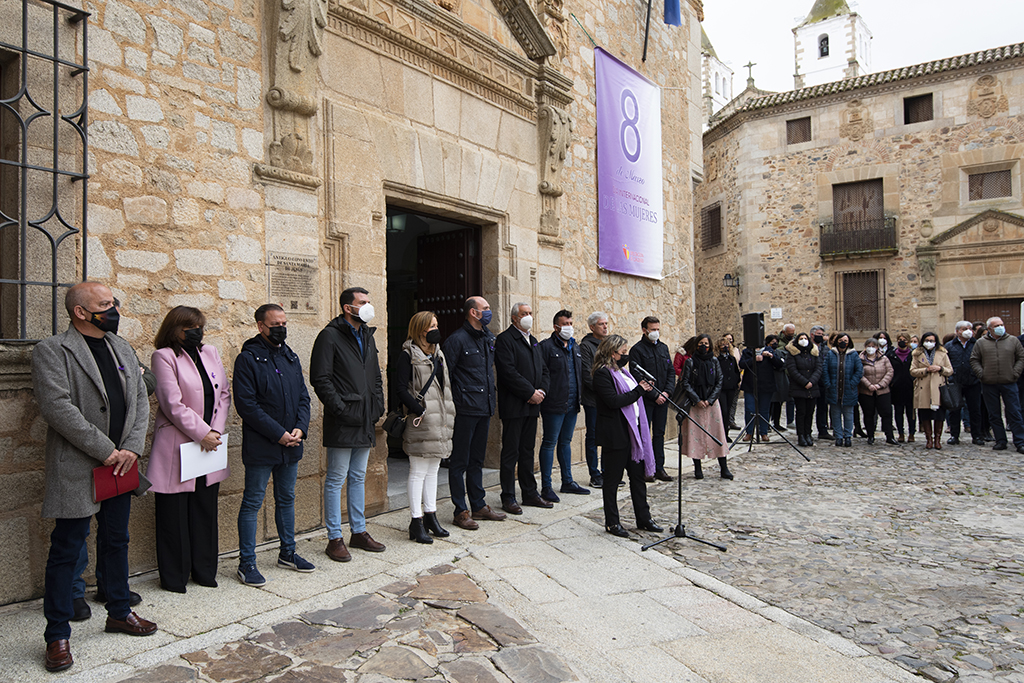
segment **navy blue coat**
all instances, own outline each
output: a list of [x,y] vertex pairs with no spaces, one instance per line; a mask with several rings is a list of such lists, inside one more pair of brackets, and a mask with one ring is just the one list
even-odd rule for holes
[[267,343],[261,334],[244,342],[241,352],[235,360],[232,386],[236,411],[242,421],[242,461],[247,466],[271,466],[296,462],[303,457],[303,445],[286,447],[277,442],[285,433],[300,429],[305,437],[308,433],[310,414],[310,397],[306,387],[299,358],[285,343],[276,349]]
[[[550,376],[547,394],[540,406],[541,414],[556,415],[579,412],[582,398],[582,353],[579,345],[573,339],[571,344],[567,349],[559,335],[555,332],[552,336],[540,342],[539,347]],[[576,397],[573,403],[569,403],[570,374],[568,366],[571,362],[575,371]]]
[[944,345],[948,353],[950,362],[954,371],[953,380],[962,387],[969,387],[980,384],[980,379],[973,373],[970,363],[970,358],[976,342],[972,337],[965,346],[960,342],[958,338],[954,338]]
[[495,385],[493,372],[494,344],[495,337],[486,327],[477,331],[467,320],[462,327],[451,334],[441,346],[447,362],[453,400],[457,415],[488,417],[494,414],[496,405]]
[[[858,386],[863,373],[863,365],[858,353],[852,349],[846,349],[842,380],[840,382],[839,369],[839,349],[831,348],[826,352],[823,362],[822,384],[825,390],[827,401],[830,405],[849,406],[858,405]],[[842,403],[838,402],[838,393],[840,383],[842,384]]]

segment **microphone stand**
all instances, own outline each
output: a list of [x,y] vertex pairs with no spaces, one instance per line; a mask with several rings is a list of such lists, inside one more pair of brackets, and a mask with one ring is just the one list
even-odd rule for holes
[[[651,543],[642,546],[641,550],[643,551],[674,538],[685,538],[711,546],[726,553],[727,548],[722,545],[693,536],[688,534],[682,521],[682,433],[680,429],[677,439],[678,450],[677,493],[677,522],[670,535]],[[669,398],[665,400],[677,411],[677,421],[681,424],[684,417],[703,432],[719,446],[723,445],[721,441],[690,416],[689,412]],[[657,380],[645,369],[639,365],[635,365],[636,371],[661,394],[665,392],[657,386]]]
[[748,447],[748,453],[752,451],[754,443],[757,438],[757,430],[755,425],[759,425],[761,420],[765,421],[767,427],[773,431],[794,450],[802,456],[806,461],[811,462],[810,458],[772,425],[770,420],[763,417],[760,413],[759,408],[758,375],[756,355],[755,349],[751,349],[751,369],[744,372],[751,372],[754,389],[753,395],[754,409],[754,414],[730,445],[729,452],[739,442],[743,435],[753,429]]

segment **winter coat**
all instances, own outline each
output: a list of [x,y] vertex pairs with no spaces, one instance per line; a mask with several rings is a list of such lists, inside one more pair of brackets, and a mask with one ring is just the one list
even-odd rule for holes
[[588,333],[580,342],[580,350],[582,362],[582,394],[581,401],[584,406],[596,407],[596,403],[592,383],[592,377],[591,372],[593,359],[600,342],[592,333]]
[[971,387],[980,383],[979,377],[975,376],[971,368],[970,358],[976,343],[975,339],[969,339],[966,345],[962,344],[958,338],[954,338],[944,345],[949,354],[949,358],[954,371],[953,380],[962,387]]
[[740,375],[738,361],[731,352],[719,353],[717,357],[723,378],[722,391],[730,392],[738,389],[740,382]]
[[912,352],[911,374],[914,378],[914,408],[928,410],[934,405],[941,405],[939,386],[946,384],[946,378],[953,374],[953,369],[949,359],[949,355],[944,346],[938,345],[935,350],[933,362],[941,367],[941,373],[928,373],[929,364],[923,347],[919,347]]
[[843,355],[842,365],[840,366],[840,351],[833,347],[825,355],[823,362],[824,371],[822,384],[825,390],[827,401],[830,405],[851,406],[856,405],[858,401],[858,386],[863,373],[863,366],[857,352],[853,349],[847,349]]
[[[402,348],[402,354],[408,357],[411,363],[412,375],[408,385],[399,389],[403,403],[414,402],[434,370],[435,363],[441,364],[421,403],[422,413],[410,412],[403,435],[403,450],[407,455],[431,458],[443,458],[451,456],[452,440],[456,410],[452,396],[450,379],[443,352],[438,347],[433,357],[429,356],[411,340],[406,340]],[[419,415],[419,425],[415,425],[414,415]]]
[[[894,372],[891,364],[886,356],[877,352],[873,358],[869,356],[865,352],[861,352],[860,357],[862,364],[863,372],[858,389],[860,394],[869,395],[881,395],[890,393],[890,387]],[[870,385],[879,385],[879,389],[875,391],[869,389]]]
[[675,387],[676,377],[671,356],[667,345],[660,341],[653,343],[646,339],[642,339],[632,346],[629,353],[629,362],[630,374],[637,380],[644,378],[635,369],[638,364],[655,378],[654,389],[650,395],[655,398],[660,390],[671,396]]
[[[572,339],[567,347],[556,333],[539,343],[540,350],[549,373],[549,388],[540,408],[541,414],[558,415],[570,413],[579,413],[582,394],[582,356],[579,345]],[[574,382],[575,398],[570,405],[569,399],[570,391],[570,379]],[[572,364],[573,373],[570,373],[570,364]]]
[[756,362],[757,386],[758,396],[762,398],[774,394],[775,390],[775,369],[785,368],[785,361],[780,355],[769,349],[772,353],[771,357],[766,356],[760,361],[755,360],[756,356],[753,349],[745,348],[742,352],[739,367],[744,371],[740,387],[744,393],[753,393],[755,380],[753,370]]
[[1019,340],[1015,337],[1005,334],[999,339],[993,338],[990,332],[986,332],[976,343],[970,357],[971,370],[985,384],[1009,384],[1016,383],[1024,370],[1024,348]]
[[718,401],[722,388],[724,377],[717,357],[712,357],[711,361],[715,378],[715,385],[702,397],[694,384],[696,379],[695,372],[695,359],[691,356],[684,365],[680,379],[682,383],[682,394],[687,405],[696,405],[702,400],[707,400],[711,406]]
[[906,361],[901,360],[895,353],[895,349],[891,349],[886,355],[892,365],[894,373],[890,388],[893,405],[907,405],[913,403],[913,378],[910,374],[910,368],[913,362],[912,355],[908,355]]
[[362,324],[359,329],[365,351],[361,354],[353,327],[340,315],[330,322],[318,335],[313,346],[310,364],[310,382],[324,407],[323,420],[323,446],[338,448],[363,448],[376,446],[376,424],[385,411],[382,379],[374,336],[375,329]]
[[507,329],[496,337],[494,346],[495,368],[497,383],[499,417],[503,420],[540,416],[540,404],[529,404],[529,400],[537,389],[547,393],[549,388],[549,373],[539,348],[539,343],[533,335],[526,336],[511,324]]
[[447,361],[453,399],[457,414],[467,416],[488,417],[494,414],[497,403],[496,398],[493,364],[494,356],[494,335],[485,327],[478,331],[467,320],[463,326],[451,334],[443,344],[443,351]]
[[[156,394],[158,404],[151,450],[147,471],[154,492],[170,494],[195,491],[195,478],[181,482],[181,465],[180,448],[183,444],[201,441],[212,430],[223,435],[230,407],[230,392],[226,374],[216,347],[204,343],[198,353],[212,386],[214,398],[211,422],[207,424],[203,419],[205,393],[199,369],[187,352],[183,351],[177,356],[172,348],[157,349],[153,354],[151,364],[157,379]],[[207,485],[224,481],[229,476],[229,467],[206,475]]]
[[596,443],[604,449],[627,450],[631,448],[631,427],[622,411],[622,407],[630,405],[644,396],[645,392],[639,384],[628,393],[620,395],[609,368],[603,366],[593,376],[593,388],[595,393],[597,418],[596,429]]
[[303,444],[287,447],[279,443],[281,436],[297,428],[303,432],[303,439],[308,436],[311,400],[305,383],[299,358],[286,343],[274,348],[261,334],[245,341],[235,361],[232,382],[235,408],[242,422],[242,462],[247,466],[273,466],[298,462],[303,457]]
[[[805,348],[801,348],[791,341],[787,346],[786,369],[790,379],[789,395],[794,398],[817,398],[820,394],[823,369],[823,360],[817,346],[811,343]],[[808,383],[813,384],[810,389],[805,388]]]
[[790,396],[790,384],[788,374],[785,368],[786,360],[789,354],[780,341],[780,346],[775,351],[779,357],[783,359],[783,368],[775,368],[775,392],[772,397],[772,402],[780,403],[784,403],[788,401]]

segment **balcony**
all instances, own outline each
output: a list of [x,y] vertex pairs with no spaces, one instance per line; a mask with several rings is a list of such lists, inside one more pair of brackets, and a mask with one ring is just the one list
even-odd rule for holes
[[880,219],[834,223],[831,220],[820,222],[820,255],[822,259],[853,258],[894,254],[898,252],[898,245],[896,227],[896,216],[887,216]]

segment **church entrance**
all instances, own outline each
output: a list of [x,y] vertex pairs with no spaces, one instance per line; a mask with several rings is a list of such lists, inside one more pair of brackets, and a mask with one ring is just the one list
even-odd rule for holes
[[1005,298],[1003,299],[968,300],[963,301],[964,311],[964,319],[973,322],[986,322],[989,318],[997,316],[1002,319],[1008,333],[1016,336],[1024,333],[1022,326],[1022,305],[1024,305],[1024,298]]

